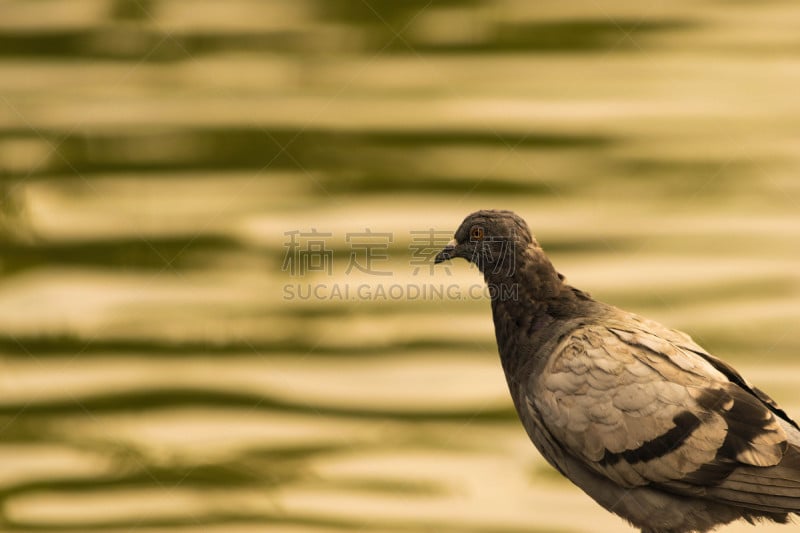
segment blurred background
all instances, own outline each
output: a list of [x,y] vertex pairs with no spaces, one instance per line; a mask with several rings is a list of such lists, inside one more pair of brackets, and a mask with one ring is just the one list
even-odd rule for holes
[[[800,417],[800,274],[800,58],[800,9],[794,0],[745,1],[301,0],[2,0],[0,11],[0,530],[16,532],[338,532],[342,531],[551,532],[632,531],[621,520],[606,513],[544,463],[517,422],[496,354],[489,306],[479,274],[463,262],[431,268],[430,259],[469,212],[481,208],[512,208],[525,217],[563,275],[598,298],[685,330]],[[735,524],[720,531],[751,531]]]

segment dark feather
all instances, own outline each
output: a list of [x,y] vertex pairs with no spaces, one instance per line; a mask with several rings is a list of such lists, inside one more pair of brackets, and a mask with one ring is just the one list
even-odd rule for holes
[[650,461],[663,456],[680,447],[691,435],[701,422],[699,418],[690,412],[684,411],[675,416],[673,420],[675,426],[666,432],[654,438],[643,443],[637,448],[617,453],[612,453],[607,450],[599,463],[603,466],[612,466],[624,459],[629,464],[633,464]]

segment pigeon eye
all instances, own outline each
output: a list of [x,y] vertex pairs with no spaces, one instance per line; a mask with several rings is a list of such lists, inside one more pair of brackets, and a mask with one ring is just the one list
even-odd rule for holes
[[484,231],[482,227],[480,227],[476,226],[471,229],[470,234],[471,238],[474,240],[482,240],[484,236]]

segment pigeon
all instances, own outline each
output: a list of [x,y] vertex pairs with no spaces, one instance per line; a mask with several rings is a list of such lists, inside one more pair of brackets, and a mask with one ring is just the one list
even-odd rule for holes
[[534,238],[526,222],[512,211],[482,210],[468,215],[455,233],[455,238],[435,256],[434,264],[459,257],[476,264],[488,284],[499,355],[514,406],[530,439],[547,462],[607,510],[620,516],[642,531],[671,533],[706,532],[741,518],[752,524],[767,520],[787,525],[800,510],[800,427],[766,394],[752,385],[729,364],[707,352],[686,334],[596,300],[587,293],[567,284]]

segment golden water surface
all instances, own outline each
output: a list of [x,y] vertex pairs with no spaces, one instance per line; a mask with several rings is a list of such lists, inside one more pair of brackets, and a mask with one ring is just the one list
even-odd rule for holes
[[[562,274],[595,296],[687,331],[800,417],[800,39],[800,9],[795,0],[744,1],[302,0],[0,0],[0,530],[15,532],[311,532],[557,532],[632,531],[546,466],[517,423],[497,358],[488,302],[479,274],[463,262],[430,268],[431,252],[447,241],[465,215],[478,208],[512,208],[525,217]],[[737,523],[719,531],[751,531]]]

